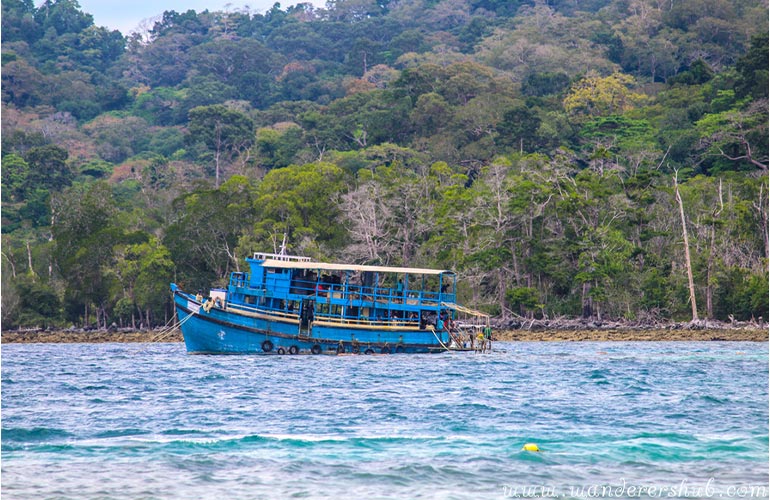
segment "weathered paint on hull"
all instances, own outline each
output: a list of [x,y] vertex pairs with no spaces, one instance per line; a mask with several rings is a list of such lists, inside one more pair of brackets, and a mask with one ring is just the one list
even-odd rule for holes
[[[427,331],[407,332],[335,328],[314,326],[310,332],[300,336],[299,321],[282,318],[273,318],[263,315],[246,315],[215,308],[206,313],[199,303],[180,293],[175,293],[176,310],[188,353],[195,354],[330,354],[356,353],[369,354],[446,352],[446,348],[441,345],[432,333]],[[432,338],[433,342],[416,342],[415,337],[426,339]],[[449,341],[445,332],[440,341],[447,345]]]

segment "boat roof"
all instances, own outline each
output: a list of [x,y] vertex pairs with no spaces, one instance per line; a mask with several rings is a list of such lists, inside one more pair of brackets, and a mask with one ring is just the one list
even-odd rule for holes
[[287,269],[303,269],[329,271],[347,271],[370,272],[412,274],[432,275],[449,274],[454,274],[452,271],[421,268],[397,267],[347,264],[301,261],[282,260],[274,259],[266,259],[260,264],[264,267]]

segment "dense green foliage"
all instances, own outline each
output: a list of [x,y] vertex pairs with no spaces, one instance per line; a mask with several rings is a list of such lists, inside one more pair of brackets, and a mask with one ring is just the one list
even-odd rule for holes
[[253,251],[275,251],[286,233],[293,252],[321,259],[452,268],[462,276],[464,302],[502,316],[576,316],[648,320],[689,319],[690,309],[682,226],[672,181],[677,176],[689,237],[697,305],[701,316],[725,320],[768,317],[768,47],[766,3],[755,0],[589,0],[585,1],[489,0],[333,0],[323,10],[306,3],[253,15],[247,8],[220,12],[165,12],[151,28],[127,35],[96,26],[75,0],[6,0],[2,5],[2,327],[83,324],[158,325],[170,319],[169,281],[192,290],[218,284]]

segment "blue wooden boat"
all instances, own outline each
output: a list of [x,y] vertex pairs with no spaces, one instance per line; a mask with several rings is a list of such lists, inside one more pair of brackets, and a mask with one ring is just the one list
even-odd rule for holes
[[354,353],[359,354],[421,353],[486,349],[490,343],[489,316],[463,307],[456,303],[456,276],[452,271],[427,269],[313,262],[307,257],[278,254],[256,253],[246,260],[251,272],[232,272],[226,289],[211,289],[207,297],[183,291],[177,284],[171,284],[178,319],[188,353],[205,354],[331,354]]

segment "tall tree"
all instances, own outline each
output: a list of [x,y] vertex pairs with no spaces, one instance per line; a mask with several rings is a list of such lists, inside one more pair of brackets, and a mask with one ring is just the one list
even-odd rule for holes
[[249,117],[238,111],[232,110],[223,105],[194,107],[189,113],[189,120],[188,129],[190,142],[202,142],[214,155],[215,179],[215,187],[219,187],[223,162],[228,161],[251,147],[255,141],[254,124]]
[[101,326],[106,320],[106,309],[109,302],[110,272],[114,245],[121,241],[123,234],[116,224],[117,211],[110,187],[105,182],[98,182],[86,188],[75,187],[55,197],[52,202],[52,232],[56,247],[54,253],[59,271],[66,283],[65,298],[69,320],[80,320],[90,324],[92,309],[92,304],[96,306],[96,321]]
[[79,3],[75,0],[45,0],[35,13],[36,20],[41,24],[44,31],[50,28],[54,28],[58,35],[62,35],[66,33],[77,33],[85,29],[93,24],[93,15],[81,12]]
[[741,57],[736,64],[736,69],[739,75],[735,85],[736,95],[739,97],[750,96],[755,99],[768,99],[768,42],[769,38],[767,33],[752,36],[750,47],[746,54]]
[[336,201],[345,188],[343,181],[344,173],[339,167],[329,163],[315,163],[272,170],[267,173],[257,189],[257,195],[254,205],[259,214],[253,235],[242,241],[241,246],[247,245],[251,248],[270,248],[286,234],[289,242],[296,251],[303,251],[311,255],[321,256],[340,248],[344,241],[344,230],[338,222],[340,214]]
[[211,282],[222,279],[232,270],[238,270],[245,255],[238,253],[239,238],[253,223],[253,218],[256,213],[254,203],[255,192],[248,179],[235,174],[217,189],[199,189],[183,195],[174,202],[174,222],[169,226],[163,242],[169,250],[178,269],[180,283],[184,281],[188,288],[208,286]]
[[506,147],[512,147],[518,149],[520,153],[524,152],[526,145],[527,151],[531,151],[538,137],[538,132],[541,122],[535,111],[525,106],[516,106],[504,112],[502,120],[496,127],[497,135],[495,142],[501,146]]
[[632,76],[620,73],[616,73],[607,77],[588,76],[573,84],[563,101],[564,107],[568,114],[579,119],[592,116],[604,116],[614,114],[619,114],[634,107],[645,99],[644,95],[634,92],[630,87],[635,83]]

